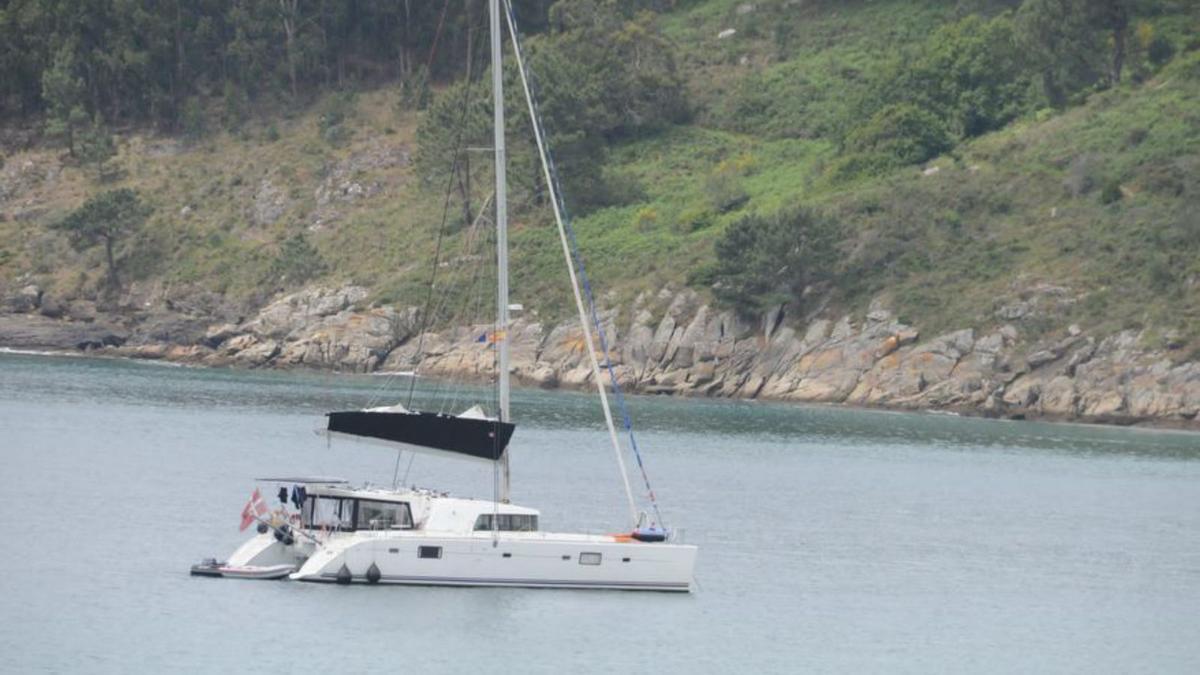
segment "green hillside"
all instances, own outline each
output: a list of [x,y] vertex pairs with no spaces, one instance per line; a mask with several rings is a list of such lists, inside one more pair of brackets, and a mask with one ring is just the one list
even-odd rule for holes
[[[688,286],[752,313],[781,302],[795,308],[791,315],[864,310],[873,298],[886,296],[906,321],[928,331],[996,323],[996,310],[1042,286],[1057,288],[1071,301],[1039,327],[1049,333],[1073,322],[1101,333],[1130,326],[1177,334],[1200,347],[1200,29],[1200,11],[1189,2],[1127,2],[1124,26],[1113,30],[1102,20],[1078,28],[1076,52],[1039,54],[1036,33],[1072,0],[980,1],[737,2],[722,0],[634,3],[639,14],[602,1],[538,4],[530,43],[555,143],[567,172],[568,197],[591,276],[616,305],[646,290]],[[0,286],[34,282],[59,297],[98,297],[107,292],[103,246],[74,247],[58,225],[91,194],[132,187],[151,211],[145,225],[119,242],[118,257],[124,284],[213,291],[250,304],[302,284],[352,282],[374,289],[374,301],[419,304],[440,230],[446,279],[467,279],[486,247],[464,224],[462,189],[449,180],[451,120],[468,120],[458,157],[470,160],[470,207],[477,210],[490,196],[487,154],[470,149],[487,114],[485,84],[462,85],[450,61],[435,69],[431,108],[413,102],[413,78],[365,77],[339,88],[313,79],[304,95],[257,98],[231,116],[229,94],[202,84],[172,125],[141,119],[111,120],[116,156],[70,156],[44,123],[54,112],[33,102],[4,118],[6,144],[0,196]],[[559,250],[520,125],[514,122],[514,286],[516,298],[548,317],[563,313],[567,301]],[[1119,80],[1106,71],[1117,34],[1127,43]],[[626,65],[578,71],[569,68],[607,57]],[[470,96],[472,108],[461,118],[459,96]]]

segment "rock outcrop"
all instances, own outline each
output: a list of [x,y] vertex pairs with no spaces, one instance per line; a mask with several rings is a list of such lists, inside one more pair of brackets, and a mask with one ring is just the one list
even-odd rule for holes
[[[1164,339],[1161,348],[1144,346],[1144,335],[1130,330],[1107,336],[1091,336],[1074,324],[1059,334],[1023,340],[1018,324],[1045,304],[1058,308],[1070,299],[1057,288],[1001,307],[996,313],[1002,324],[984,332],[967,327],[926,338],[876,302],[863,317],[818,318],[798,327],[777,306],[755,323],[710,306],[691,290],[640,296],[626,313],[611,309],[600,312],[614,373],[626,391],[675,395],[754,398],[910,409],[935,409],[987,415],[1129,423],[1152,421],[1191,427],[1200,426],[1200,364],[1171,358],[1179,340]],[[244,367],[313,368],[357,372],[420,370],[426,376],[487,380],[495,373],[494,326],[464,326],[420,333],[418,309],[372,306],[368,289],[352,285],[339,288],[312,288],[276,298],[245,319],[206,321],[204,312],[187,313],[176,303],[144,311],[122,322],[98,319],[95,308],[59,302],[63,318],[50,318],[42,309],[48,301],[36,287],[22,286],[2,298],[9,313],[0,314],[0,346],[35,348],[100,349],[112,354]],[[511,371],[518,382],[539,387],[589,387],[593,378],[583,333],[573,320],[550,326],[523,316],[510,326]]]

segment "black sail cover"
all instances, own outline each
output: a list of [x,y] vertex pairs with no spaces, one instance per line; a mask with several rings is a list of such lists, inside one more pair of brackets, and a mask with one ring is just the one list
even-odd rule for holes
[[501,459],[515,428],[514,424],[484,418],[468,417],[422,412],[389,412],[370,410],[329,412],[327,431],[368,441],[404,444],[437,451],[443,451],[461,457],[492,461]]

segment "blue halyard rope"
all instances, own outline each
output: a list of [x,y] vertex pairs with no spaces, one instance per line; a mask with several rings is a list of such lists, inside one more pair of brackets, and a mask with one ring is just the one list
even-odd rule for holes
[[[630,415],[610,357],[607,338],[598,314],[597,306],[580,252],[578,242],[567,211],[560,180],[549,145],[549,139],[542,121],[537,94],[537,82],[526,60],[524,72],[530,88],[531,106],[535,112],[532,123],[537,125],[544,143],[547,166],[553,182],[551,198],[557,201],[565,230],[568,235],[571,251],[588,303],[592,320],[598,335],[605,367],[608,372],[614,396],[620,410],[631,447],[636,459],[658,527],[666,527],[637,443]],[[516,40],[513,48],[524,54],[521,37],[512,1],[503,0]]]

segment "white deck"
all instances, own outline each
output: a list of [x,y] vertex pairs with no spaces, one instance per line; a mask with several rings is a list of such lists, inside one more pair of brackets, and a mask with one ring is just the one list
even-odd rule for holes
[[[695,546],[667,543],[649,543],[633,540],[629,536],[556,532],[474,530],[476,519],[480,514],[538,514],[534,509],[482,500],[454,498],[427,491],[391,491],[328,486],[312,488],[311,495],[410,503],[414,522],[413,529],[335,531],[304,528],[291,545],[286,545],[270,532],[252,537],[229,560],[230,566],[294,564],[298,569],[289,577],[296,581],[464,586],[504,586],[684,591],[690,590],[696,552]],[[373,565],[379,574],[368,574]]]

